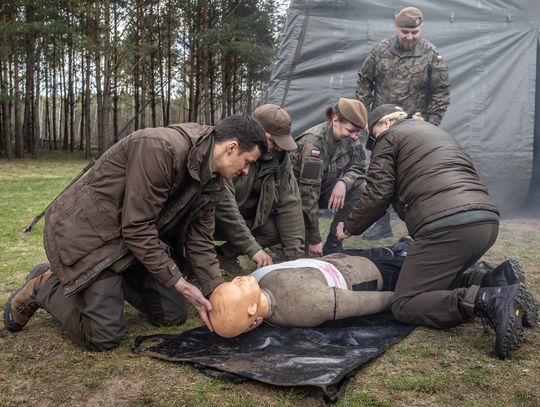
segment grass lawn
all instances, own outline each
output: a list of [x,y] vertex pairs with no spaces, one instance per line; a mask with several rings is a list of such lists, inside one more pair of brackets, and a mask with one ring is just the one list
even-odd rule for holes
[[[45,311],[39,310],[22,332],[13,334],[0,327],[0,406],[272,406],[324,406],[320,391],[302,388],[280,388],[253,382],[234,384],[209,377],[189,365],[170,363],[131,354],[130,347],[135,337],[142,334],[179,332],[202,324],[192,309],[188,323],[179,328],[156,328],[148,323],[130,306],[126,306],[127,334],[119,349],[102,353],[87,352],[73,345],[57,324]],[[524,346],[505,361],[496,360],[492,352],[494,337],[490,331],[485,335],[481,322],[476,320],[456,328],[442,331],[418,328],[410,336],[358,371],[336,406],[540,406],[540,328],[526,329]],[[64,187],[86,165],[84,160],[48,159],[38,161],[0,161],[0,302],[2,306],[14,290],[21,284],[32,265],[45,259],[42,243],[43,221],[30,234],[19,233]],[[540,298],[540,219],[513,219],[502,222],[498,241],[485,258],[494,264],[508,257],[519,259],[526,271],[529,285]],[[368,243],[357,237],[346,242],[346,247],[368,247]],[[403,223],[392,220],[395,234],[406,234]],[[386,239],[370,244],[380,246],[394,241]],[[323,219],[323,225],[328,228],[328,219]],[[245,258],[241,261],[247,266],[250,262]]]

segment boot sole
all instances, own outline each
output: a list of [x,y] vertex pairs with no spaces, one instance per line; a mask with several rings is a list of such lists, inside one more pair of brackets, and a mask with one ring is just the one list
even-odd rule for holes
[[25,283],[20,286],[9,298],[5,305],[4,310],[4,325],[7,330],[11,332],[20,332],[25,325],[21,325],[12,320],[11,315],[11,302],[18,292],[22,290],[28,281],[37,276],[48,270],[51,266],[47,263],[40,263],[35,265],[25,279]]
[[[519,262],[513,259],[506,260],[508,266],[504,271],[506,281],[510,284],[520,284],[522,288],[522,303],[521,303],[523,315],[522,316],[522,323],[525,328],[533,327],[537,325],[538,315],[538,302],[532,293],[527,287],[525,283],[525,273]],[[492,269],[494,268],[491,264],[489,267]]]
[[496,337],[495,352],[498,358],[505,360],[511,352],[519,348],[523,343],[523,332],[522,321],[523,311],[520,307],[523,302],[524,292],[523,287],[519,285],[512,302],[507,300],[505,307],[505,311],[510,317],[505,327],[502,336],[496,331]]
[[525,284],[525,273],[519,262],[512,259],[507,260],[510,267],[504,271],[508,282],[511,278],[515,279],[515,282],[520,284],[522,288],[521,304],[523,313],[522,321],[523,327],[532,327],[536,326],[538,317],[538,303],[532,293]]
[[522,290],[523,294],[521,299],[522,301],[521,305],[523,309],[523,315],[522,322],[524,327],[534,327],[537,325],[538,315],[538,303],[535,298],[531,291],[526,287],[524,283],[520,283]]

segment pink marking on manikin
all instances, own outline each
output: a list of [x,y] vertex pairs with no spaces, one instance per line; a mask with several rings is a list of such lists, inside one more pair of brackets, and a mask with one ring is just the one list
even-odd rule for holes
[[334,284],[334,286],[339,287],[340,283],[339,277],[338,274],[339,273],[337,269],[332,264],[328,263],[327,262],[324,266],[325,272],[327,272],[329,277],[333,280]]

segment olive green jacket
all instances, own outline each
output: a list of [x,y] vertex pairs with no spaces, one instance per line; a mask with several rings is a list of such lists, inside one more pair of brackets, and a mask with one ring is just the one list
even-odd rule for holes
[[330,122],[325,122],[307,130],[296,139],[298,148],[291,157],[293,164],[293,169],[298,182],[302,199],[303,212],[306,232],[306,241],[310,244],[316,244],[322,241],[319,230],[319,201],[322,191],[329,189],[339,180],[345,183],[348,192],[358,180],[364,178],[366,171],[366,158],[364,150],[359,141],[350,144],[344,141],[334,141],[332,133],[332,126]]
[[356,96],[370,111],[379,105],[391,103],[399,105],[410,114],[420,112],[425,120],[438,126],[450,103],[448,70],[435,46],[422,37],[412,50],[404,50],[400,45],[396,37],[393,38],[384,40],[374,47],[364,61],[358,72],[358,78]]
[[226,195],[216,206],[216,235],[237,247],[239,251],[251,257],[262,248],[257,242],[254,236],[256,229],[269,221],[274,221],[278,230],[286,259],[295,259],[304,256],[304,228],[301,199],[297,183],[293,173],[289,153],[283,152],[274,155],[270,158],[264,157],[252,164],[247,175],[238,176],[231,182],[226,183]]

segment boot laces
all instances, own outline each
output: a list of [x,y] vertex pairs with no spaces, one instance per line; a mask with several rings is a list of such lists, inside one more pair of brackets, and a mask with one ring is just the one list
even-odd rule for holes
[[17,311],[27,316],[32,316],[36,311],[39,307],[32,299],[23,302],[16,307]]

